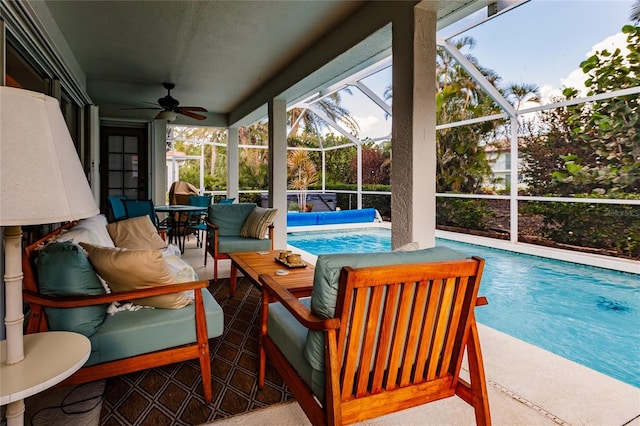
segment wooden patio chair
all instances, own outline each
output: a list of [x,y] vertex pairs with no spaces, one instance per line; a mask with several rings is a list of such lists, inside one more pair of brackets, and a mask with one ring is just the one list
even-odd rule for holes
[[[242,236],[242,229],[246,221],[253,217],[252,213],[258,206],[254,203],[217,204],[209,205],[207,218],[205,220],[207,231],[205,242],[204,265],[207,266],[207,254],[211,255],[214,260],[214,268],[213,281],[217,283],[218,275],[218,261],[222,259],[229,259],[229,253],[251,251],[273,251],[274,226],[271,219],[265,222],[266,230],[257,236]],[[263,211],[267,210],[273,211],[276,209],[267,209],[257,208]]]
[[[474,407],[476,424],[487,425],[491,423],[483,363],[473,307],[486,303],[486,298],[477,298],[484,262],[483,258],[473,258],[422,263],[391,264],[353,268],[345,265],[340,271],[337,292],[317,287],[327,287],[326,276],[317,263],[312,298],[297,299],[277,283],[278,277],[262,275],[263,295],[261,318],[259,388],[264,386],[266,356],[271,361],[310,420],[315,425],[337,425],[354,423],[456,395]],[[459,377],[465,348],[467,352],[470,383]],[[331,315],[331,303],[336,313]]]

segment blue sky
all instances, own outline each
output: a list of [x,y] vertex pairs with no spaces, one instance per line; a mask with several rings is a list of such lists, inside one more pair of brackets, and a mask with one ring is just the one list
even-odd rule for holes
[[[623,25],[630,24],[629,17],[633,0],[533,0],[464,33],[474,38],[476,42],[475,48],[469,52],[477,58],[482,66],[492,69],[502,77],[502,83],[532,83],[540,87],[543,97],[559,92],[564,85],[576,86],[581,84],[577,78],[583,75],[578,65],[596,49],[600,50],[605,46],[610,50],[625,43],[620,31]],[[356,95],[352,96],[344,94],[342,98],[344,106],[358,118],[362,130],[361,137],[379,137],[390,130],[390,120],[384,120],[383,114]],[[387,70],[370,79],[374,92],[381,94],[384,87],[390,83],[391,71]]]
[[483,66],[493,69],[499,75],[503,77],[503,83],[512,82],[537,84],[540,88],[551,87],[558,90],[562,85],[562,80],[570,76],[571,72],[578,69],[580,64],[594,48],[611,36],[619,33],[623,25],[630,23],[629,18],[632,1],[613,0],[585,1],[534,0],[520,6],[511,11],[467,32],[471,36],[476,40],[476,47],[470,52],[478,58]]

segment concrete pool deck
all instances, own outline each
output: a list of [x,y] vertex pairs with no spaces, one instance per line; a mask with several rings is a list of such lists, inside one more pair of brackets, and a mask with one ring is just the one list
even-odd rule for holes
[[[483,325],[479,323],[479,329],[484,361],[492,420],[494,425],[549,425],[640,426],[640,388],[627,384]],[[457,397],[444,400],[396,413],[366,422],[367,425],[470,425],[475,423],[472,408]],[[310,425],[297,403],[274,406],[215,423],[222,425],[262,424],[267,425]],[[206,269],[203,265],[202,249],[185,251],[185,256],[203,280],[211,278],[213,269],[210,258]],[[220,262],[220,277],[228,277],[230,266],[229,260]]]
[[[484,361],[492,423],[496,425],[528,425],[537,426],[550,425],[640,426],[640,389],[616,380],[480,324],[479,329]],[[365,425],[475,425],[475,420],[472,408],[457,397],[431,403],[360,423]],[[273,406],[213,423],[220,426],[256,424],[269,425],[311,425],[296,402]]]

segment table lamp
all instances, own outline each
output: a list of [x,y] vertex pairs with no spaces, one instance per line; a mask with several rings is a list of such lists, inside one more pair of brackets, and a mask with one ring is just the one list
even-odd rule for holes
[[5,274],[4,279],[5,289],[6,366],[22,362],[25,356],[23,344],[22,255],[22,225],[35,225],[65,222],[93,216],[99,212],[75,149],[57,100],[39,93],[3,86],[0,91],[0,226],[4,227]]

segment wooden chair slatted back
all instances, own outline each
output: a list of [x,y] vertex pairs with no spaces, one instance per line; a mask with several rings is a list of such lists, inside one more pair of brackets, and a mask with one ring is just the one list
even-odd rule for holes
[[448,380],[453,394],[461,364],[465,345],[481,278],[483,259],[474,258],[463,261],[427,263],[418,265],[397,265],[355,269],[347,267],[342,269],[336,316],[341,318],[343,326],[337,334],[337,359],[342,361],[340,373],[341,401],[347,401],[408,386],[435,380]]

